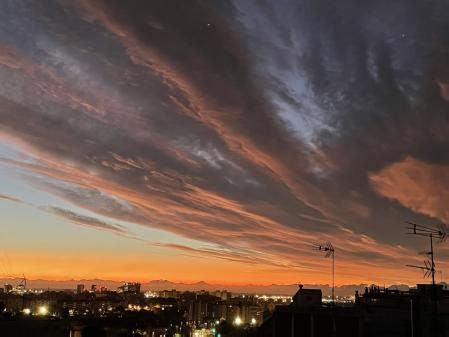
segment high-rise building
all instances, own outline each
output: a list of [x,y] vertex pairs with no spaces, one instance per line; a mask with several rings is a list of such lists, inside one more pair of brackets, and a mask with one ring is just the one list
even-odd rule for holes
[[173,290],[164,290],[159,292],[159,297],[164,298],[178,298],[179,294],[175,289],[171,289]]
[[211,307],[211,313],[210,313],[212,317],[213,318],[217,320],[225,320],[227,316],[227,310],[228,304],[225,302],[216,302],[218,303],[214,303]]
[[231,293],[226,290],[216,290],[214,294],[214,295],[222,300],[227,300],[231,298]]
[[240,316],[243,321],[243,322],[255,325],[259,323],[261,323],[263,315],[263,308],[258,305],[243,303],[241,306],[241,316]]
[[76,290],[77,294],[79,294],[83,293],[85,288],[84,284],[78,284]]
[[189,301],[188,308],[188,315],[189,321],[194,322],[202,323],[204,319],[208,316],[208,302],[203,299],[201,299],[197,298],[197,299]]
[[197,322],[201,323],[208,317],[214,316],[213,311],[214,304],[216,303],[216,299],[214,296],[206,295],[201,295],[197,294],[194,299],[191,299],[188,303],[187,308],[188,314],[188,318],[190,322]]
[[139,283],[129,283],[127,282],[118,288],[118,292],[124,293],[135,294],[139,294],[140,292],[141,284]]

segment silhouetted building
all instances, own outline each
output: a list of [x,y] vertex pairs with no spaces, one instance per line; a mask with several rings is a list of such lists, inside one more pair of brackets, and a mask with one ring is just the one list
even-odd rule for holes
[[445,290],[442,285],[418,284],[416,288],[406,291],[392,290],[373,286],[366,288],[363,295],[356,294],[356,308],[362,313],[364,320],[364,336],[370,337],[381,336],[389,337],[398,336],[411,336],[413,331],[413,337],[422,337],[449,336],[449,291]]
[[178,298],[179,294],[175,289],[171,289],[173,290],[164,290],[159,292],[159,296],[162,298]]
[[221,302],[212,303],[210,314],[213,319],[218,320],[222,320],[226,319],[227,315],[227,307],[228,305],[224,302],[219,301]]
[[225,303],[220,303],[225,306],[220,306],[219,302],[217,297],[206,294],[200,294],[196,294],[194,298],[190,298],[187,303],[187,307],[188,321],[193,322],[201,323],[208,319],[212,319],[214,320],[223,318],[223,315],[226,315],[227,311],[227,307]]
[[202,323],[204,320],[209,314],[209,308],[211,307],[212,303],[210,299],[206,296],[199,295],[197,298],[188,302],[188,320],[191,322],[198,322]]
[[356,292],[355,304],[350,306],[327,305],[321,304],[321,291],[300,288],[293,298],[293,302],[288,306],[278,306],[266,319],[258,332],[258,337],[327,337],[331,336],[358,337],[397,337],[402,336],[425,337],[449,337],[449,292],[440,285],[419,284],[416,288],[406,291],[392,290],[375,286],[368,287],[362,295]]
[[299,290],[293,297],[293,302],[289,305],[277,306],[271,316],[263,322],[262,326],[258,330],[258,337],[329,337],[333,336],[340,337],[362,337],[362,329],[360,315],[355,308],[334,307],[322,304],[322,295],[321,290],[313,289],[304,289],[301,285]]
[[322,291],[319,289],[303,289],[303,285],[299,285],[299,290],[293,297],[293,303],[295,306],[304,308],[321,306],[322,302]]
[[139,294],[140,292],[141,284],[139,283],[127,283],[129,282],[125,283],[121,286],[118,288],[118,292],[130,294]]
[[240,311],[240,317],[244,323],[255,325],[257,325],[262,322],[263,318],[263,309],[259,305],[243,303],[241,306]]
[[4,287],[4,291],[5,293],[9,293],[12,292],[13,288],[14,287],[10,284],[5,284]]
[[84,284],[78,284],[76,290],[77,294],[82,294],[84,292],[84,288],[85,288]]
[[220,298],[222,300],[227,300],[231,298],[231,293],[226,290],[216,290],[214,294],[212,294],[216,297]]

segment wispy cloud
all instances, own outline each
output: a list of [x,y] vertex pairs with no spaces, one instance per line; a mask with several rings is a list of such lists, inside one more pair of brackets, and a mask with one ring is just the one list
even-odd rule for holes
[[41,210],[55,215],[61,218],[65,219],[74,224],[94,229],[112,232],[116,234],[122,235],[129,236],[130,234],[126,228],[120,225],[108,223],[109,222],[102,221],[96,218],[79,214],[68,210],[54,207],[48,207],[44,208],[41,208]]
[[18,203],[24,203],[24,201],[22,201],[22,200],[12,196],[1,194],[0,195],[0,199],[8,201],[10,201]]

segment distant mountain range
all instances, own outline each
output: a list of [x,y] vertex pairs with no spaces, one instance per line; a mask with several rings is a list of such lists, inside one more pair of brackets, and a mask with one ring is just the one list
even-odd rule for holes
[[[225,289],[236,294],[259,294],[284,295],[288,296],[294,294],[298,288],[298,284],[280,285],[276,284],[266,285],[256,285],[252,284],[244,285],[233,285],[211,284],[202,281],[194,283],[178,283],[165,280],[153,280],[142,284],[142,290],[168,290],[175,289],[181,291],[185,291],[189,290],[194,291],[204,290],[209,291],[221,290]],[[98,287],[104,286],[113,290],[123,284],[123,282],[97,279],[90,279],[57,281],[37,279],[38,280],[27,280],[27,288],[50,289],[54,290],[61,289],[76,289],[76,284],[84,284],[87,290],[93,283]],[[335,292],[337,296],[349,296],[354,295],[355,291],[363,292],[367,284],[354,284],[350,285],[344,285],[336,287]],[[323,295],[327,296],[331,294],[331,287],[326,284],[304,284],[304,288],[320,289],[323,291]],[[15,285],[19,283],[21,279],[0,279],[1,284],[9,283]],[[410,289],[408,285],[401,284],[399,285],[391,285],[389,288],[404,290]]]

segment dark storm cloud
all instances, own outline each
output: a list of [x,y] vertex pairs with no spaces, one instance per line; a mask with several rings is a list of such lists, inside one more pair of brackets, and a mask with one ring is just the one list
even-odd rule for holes
[[[408,156],[429,163],[447,164],[448,103],[446,89],[449,84],[446,67],[447,27],[443,2],[331,1],[236,1],[232,2],[115,0],[70,2],[56,1],[45,2],[6,0],[0,15],[0,133],[34,157],[34,162],[1,161],[36,174],[27,181],[82,208],[104,216],[165,230],[215,245],[216,250],[201,249],[207,256],[302,269],[321,266],[321,261],[306,262],[310,241],[332,240],[346,255],[348,271],[355,255],[369,263],[409,255],[400,225],[405,217],[436,216],[442,214],[416,205],[406,197],[406,191],[391,187],[397,176],[409,173],[400,166],[388,166]],[[55,209],[60,217],[119,233],[126,229]],[[436,180],[433,170],[418,170],[416,175],[429,171],[421,181]],[[193,248],[177,246],[172,248],[199,254]]]

